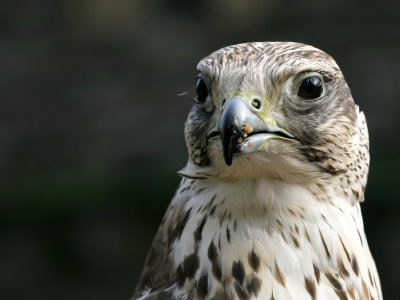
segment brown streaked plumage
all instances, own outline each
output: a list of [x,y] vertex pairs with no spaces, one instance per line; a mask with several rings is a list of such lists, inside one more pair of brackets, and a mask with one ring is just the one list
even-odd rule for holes
[[364,115],[354,103],[351,93],[337,64],[329,55],[311,46],[287,42],[262,42],[234,45],[218,50],[200,61],[198,65],[197,97],[185,125],[185,136],[189,154],[188,164],[180,173],[183,179],[162,221],[146,260],[144,270],[132,299],[382,299],[378,274],[364,233],[360,204],[364,200],[369,164],[369,146],[367,126]]

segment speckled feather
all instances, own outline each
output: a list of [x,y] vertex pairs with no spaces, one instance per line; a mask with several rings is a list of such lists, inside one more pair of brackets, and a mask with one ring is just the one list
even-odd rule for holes
[[[180,172],[183,179],[165,215],[149,252],[141,278],[135,292],[134,299],[355,299],[382,299],[379,278],[364,232],[360,204],[364,199],[369,163],[369,146],[367,126],[364,115],[354,103],[349,89],[337,64],[328,54],[308,45],[285,42],[242,43],[216,51],[199,62],[198,71],[209,82],[210,100],[206,105],[194,104],[185,125],[185,134],[189,155],[188,165]],[[235,156],[231,166],[226,165],[223,158],[220,141],[208,139],[207,134],[216,124],[226,98],[245,94],[258,95],[265,103],[264,117],[273,117],[279,126],[292,134],[296,138],[289,141],[274,139],[267,141],[259,151]],[[300,103],[292,93],[294,82],[303,73],[317,73],[324,78],[324,94],[319,101]]]

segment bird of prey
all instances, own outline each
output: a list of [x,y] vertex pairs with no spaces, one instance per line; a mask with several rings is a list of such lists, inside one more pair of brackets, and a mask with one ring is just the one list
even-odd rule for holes
[[182,180],[156,234],[135,292],[134,299],[366,299],[382,299],[379,277],[365,236],[360,205],[363,201],[369,165],[369,140],[365,117],[354,102],[349,88],[338,66],[331,56],[320,50],[308,45],[290,42],[255,42],[228,46],[213,53],[199,62],[195,101],[185,124],[185,135],[189,156],[188,164],[180,173]]

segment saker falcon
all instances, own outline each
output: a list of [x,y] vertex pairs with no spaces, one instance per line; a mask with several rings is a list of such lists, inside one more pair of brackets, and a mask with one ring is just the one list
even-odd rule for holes
[[229,46],[215,52],[199,62],[196,91],[197,95],[185,125],[185,136],[189,154],[187,166],[179,173],[183,179],[163,219],[149,252],[141,277],[133,299],[382,299],[379,277],[364,232],[360,204],[364,199],[369,163],[369,143],[367,127],[364,115],[354,103],[350,90],[336,62],[327,54],[311,46],[288,42],[257,42]]

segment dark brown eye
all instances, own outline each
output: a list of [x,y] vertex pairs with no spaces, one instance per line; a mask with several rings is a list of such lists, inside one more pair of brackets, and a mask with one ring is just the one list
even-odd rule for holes
[[321,95],[323,90],[322,87],[322,82],[320,78],[318,77],[309,77],[304,79],[300,85],[298,92],[298,96],[304,99],[308,100],[317,98]]
[[208,91],[207,85],[204,80],[203,78],[199,78],[197,82],[196,89],[197,98],[197,102],[201,103],[205,103],[206,100],[209,94]]

